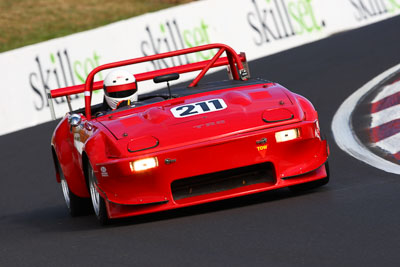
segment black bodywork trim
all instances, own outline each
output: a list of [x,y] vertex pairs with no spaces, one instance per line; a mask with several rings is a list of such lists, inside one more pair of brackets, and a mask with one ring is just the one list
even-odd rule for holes
[[293,119],[294,117],[293,113],[290,118],[285,119],[277,120],[270,121],[263,118],[263,121],[267,123],[279,122]]
[[136,150],[130,150],[128,147],[128,151],[132,153],[134,152],[138,152],[153,148],[157,147],[159,145],[159,141],[160,140],[156,139],[157,141],[155,145],[150,147],[145,148]]

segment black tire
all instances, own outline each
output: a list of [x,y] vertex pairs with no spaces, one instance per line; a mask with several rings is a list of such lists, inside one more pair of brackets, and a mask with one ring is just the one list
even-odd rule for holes
[[59,163],[57,163],[61,182],[61,186],[65,202],[67,206],[69,212],[72,217],[82,216],[83,215],[87,215],[90,211],[90,200],[86,198],[82,198],[77,196],[73,193],[71,191],[69,188],[68,183],[59,165]]
[[297,193],[310,190],[315,189],[322,186],[326,185],[329,181],[330,176],[329,165],[328,160],[325,164],[327,175],[325,178],[310,182],[291,186],[289,188],[292,192]]
[[105,200],[101,197],[95,186],[97,182],[96,176],[90,163],[88,163],[88,173],[88,181],[89,189],[91,197],[92,204],[95,215],[101,225],[106,225],[110,223],[110,220],[107,212]]

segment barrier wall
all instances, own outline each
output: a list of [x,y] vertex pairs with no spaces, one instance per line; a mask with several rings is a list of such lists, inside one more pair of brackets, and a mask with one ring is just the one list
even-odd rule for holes
[[[220,42],[230,45],[238,52],[245,51],[249,60],[262,57],[297,46],[324,38],[338,32],[364,26],[400,14],[400,0],[202,0],[111,24],[106,26],[10,51],[0,54],[1,91],[0,104],[0,135],[42,123],[51,119],[45,92],[46,88],[52,89],[84,83],[86,76],[94,67],[106,63],[210,43]],[[188,62],[194,62],[210,58],[213,51],[193,54],[188,56],[147,63],[130,67],[132,72],[142,72],[166,67]],[[64,98],[54,100],[58,117],[62,116],[68,109]],[[78,95],[71,98],[74,109],[83,106],[83,97]],[[143,93],[155,89],[150,82],[139,86]],[[102,101],[102,92],[95,94],[95,101]],[[99,73],[97,80],[102,79],[107,73]]]

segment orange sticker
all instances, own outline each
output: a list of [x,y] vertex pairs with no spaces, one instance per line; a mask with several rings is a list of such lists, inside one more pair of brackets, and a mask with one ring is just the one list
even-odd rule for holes
[[261,146],[257,146],[257,150],[260,151],[266,150],[268,145],[265,145]]

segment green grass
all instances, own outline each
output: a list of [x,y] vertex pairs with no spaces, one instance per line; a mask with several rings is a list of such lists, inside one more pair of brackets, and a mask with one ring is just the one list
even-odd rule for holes
[[193,1],[194,0],[0,0],[0,52],[1,52],[59,37],[105,25],[113,22],[133,17],[142,14]]

